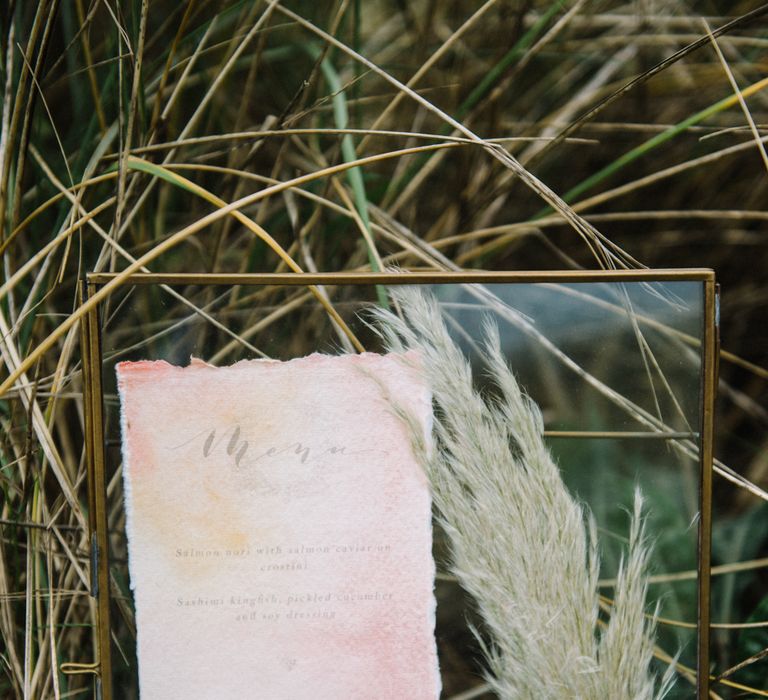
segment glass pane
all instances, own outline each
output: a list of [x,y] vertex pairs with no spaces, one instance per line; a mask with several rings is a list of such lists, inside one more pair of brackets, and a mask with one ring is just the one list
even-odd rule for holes
[[[549,444],[569,488],[593,512],[600,532],[602,594],[611,599],[611,582],[625,547],[634,488],[638,485],[646,498],[647,530],[653,545],[649,613],[659,604],[658,647],[687,666],[696,667],[698,478],[697,446],[700,421],[700,345],[703,320],[703,286],[702,282],[443,284],[424,287],[439,300],[450,333],[472,362],[478,387],[488,383],[479,357],[484,325],[490,318],[498,324],[504,353],[523,387],[543,410]],[[318,352],[334,354],[353,350],[349,339],[332,321],[317,296],[301,286],[182,286],[136,285],[117,292],[103,309],[103,371],[110,499],[113,576],[122,594],[113,621],[120,651],[113,654],[117,687],[125,688],[125,698],[136,688],[135,634],[131,610],[120,469],[120,431],[114,364],[124,360],[159,359],[185,366],[193,356],[218,366],[247,358],[266,357],[285,360]],[[481,684],[482,656],[466,622],[475,620],[472,604],[447,572],[445,540],[436,530],[435,547],[438,564],[438,647],[446,698]],[[386,290],[372,286],[336,285],[319,290],[367,350],[381,351],[380,340],[366,324],[365,311],[386,297]],[[694,686],[680,677],[670,698],[695,698]],[[577,436],[584,431],[624,435]],[[649,433],[672,433],[663,440]]]

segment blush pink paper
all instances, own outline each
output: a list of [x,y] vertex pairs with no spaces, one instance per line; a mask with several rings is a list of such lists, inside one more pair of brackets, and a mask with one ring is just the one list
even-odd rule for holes
[[413,364],[417,357],[367,354],[335,357],[316,355],[287,362],[253,360],[218,369],[196,360],[183,369],[162,361],[120,363],[117,368],[122,414],[124,473],[131,582],[136,602],[140,691],[143,700],[186,698],[262,698],[272,700],[417,700],[438,698],[440,689],[434,633],[434,564],[431,553],[430,497],[426,479],[412,452],[406,428],[392,412],[387,393],[421,422],[428,440],[431,424],[431,398]]

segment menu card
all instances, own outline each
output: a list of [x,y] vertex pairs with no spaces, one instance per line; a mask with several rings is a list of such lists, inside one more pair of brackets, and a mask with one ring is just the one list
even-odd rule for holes
[[393,410],[393,403],[411,413],[429,441],[432,397],[418,370],[418,354],[365,354],[335,356],[315,355],[290,361],[252,360],[216,368],[194,358],[186,368],[159,361],[122,362],[117,367],[121,408],[123,459],[130,574],[136,609],[141,700],[177,698],[255,698],[297,700],[418,700],[439,698],[440,684],[434,635],[434,562],[432,557],[431,502],[427,480],[413,453],[409,431]]

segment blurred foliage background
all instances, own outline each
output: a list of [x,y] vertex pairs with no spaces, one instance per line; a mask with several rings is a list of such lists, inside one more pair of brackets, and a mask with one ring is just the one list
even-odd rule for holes
[[[60,663],[92,659],[87,541],[82,530],[86,500],[76,282],[85,271],[259,272],[380,270],[388,266],[488,270],[713,267],[724,290],[720,313],[722,346],[716,453],[719,459],[744,478],[738,483],[715,477],[712,622],[728,626],[713,629],[713,673],[733,683],[712,686],[719,697],[766,696],[768,629],[768,494],[768,406],[766,402],[768,314],[767,241],[768,5],[739,1],[491,0],[473,3],[454,0],[276,1],[6,0],[0,8],[0,251],[0,394],[0,632],[0,694],[9,697],[89,697],[91,679],[61,674]],[[483,664],[459,643],[441,648],[447,697],[475,697]],[[244,197],[234,217],[221,208]]]

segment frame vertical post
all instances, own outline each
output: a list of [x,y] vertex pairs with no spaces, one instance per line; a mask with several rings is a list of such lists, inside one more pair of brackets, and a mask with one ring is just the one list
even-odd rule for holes
[[712,491],[715,394],[717,387],[717,359],[719,347],[718,328],[718,298],[714,275],[704,281],[704,307],[701,354],[701,420],[699,444],[700,479],[700,500],[701,508],[698,539],[698,573],[699,577],[698,602],[699,618],[698,651],[698,700],[708,700],[710,684],[709,670],[710,650],[710,598],[711,564],[712,500]]
[[[91,561],[91,594],[96,600],[96,666],[98,670],[96,678],[96,697],[105,700],[112,700],[111,627],[110,616],[109,557],[109,537],[106,498],[106,478],[104,446],[103,407],[103,392],[101,382],[101,342],[98,305],[86,314],[81,323],[81,338],[83,358],[83,382],[86,437],[85,442],[87,463],[89,532]],[[80,285],[81,303],[91,297],[95,291],[93,283],[82,281]]]

